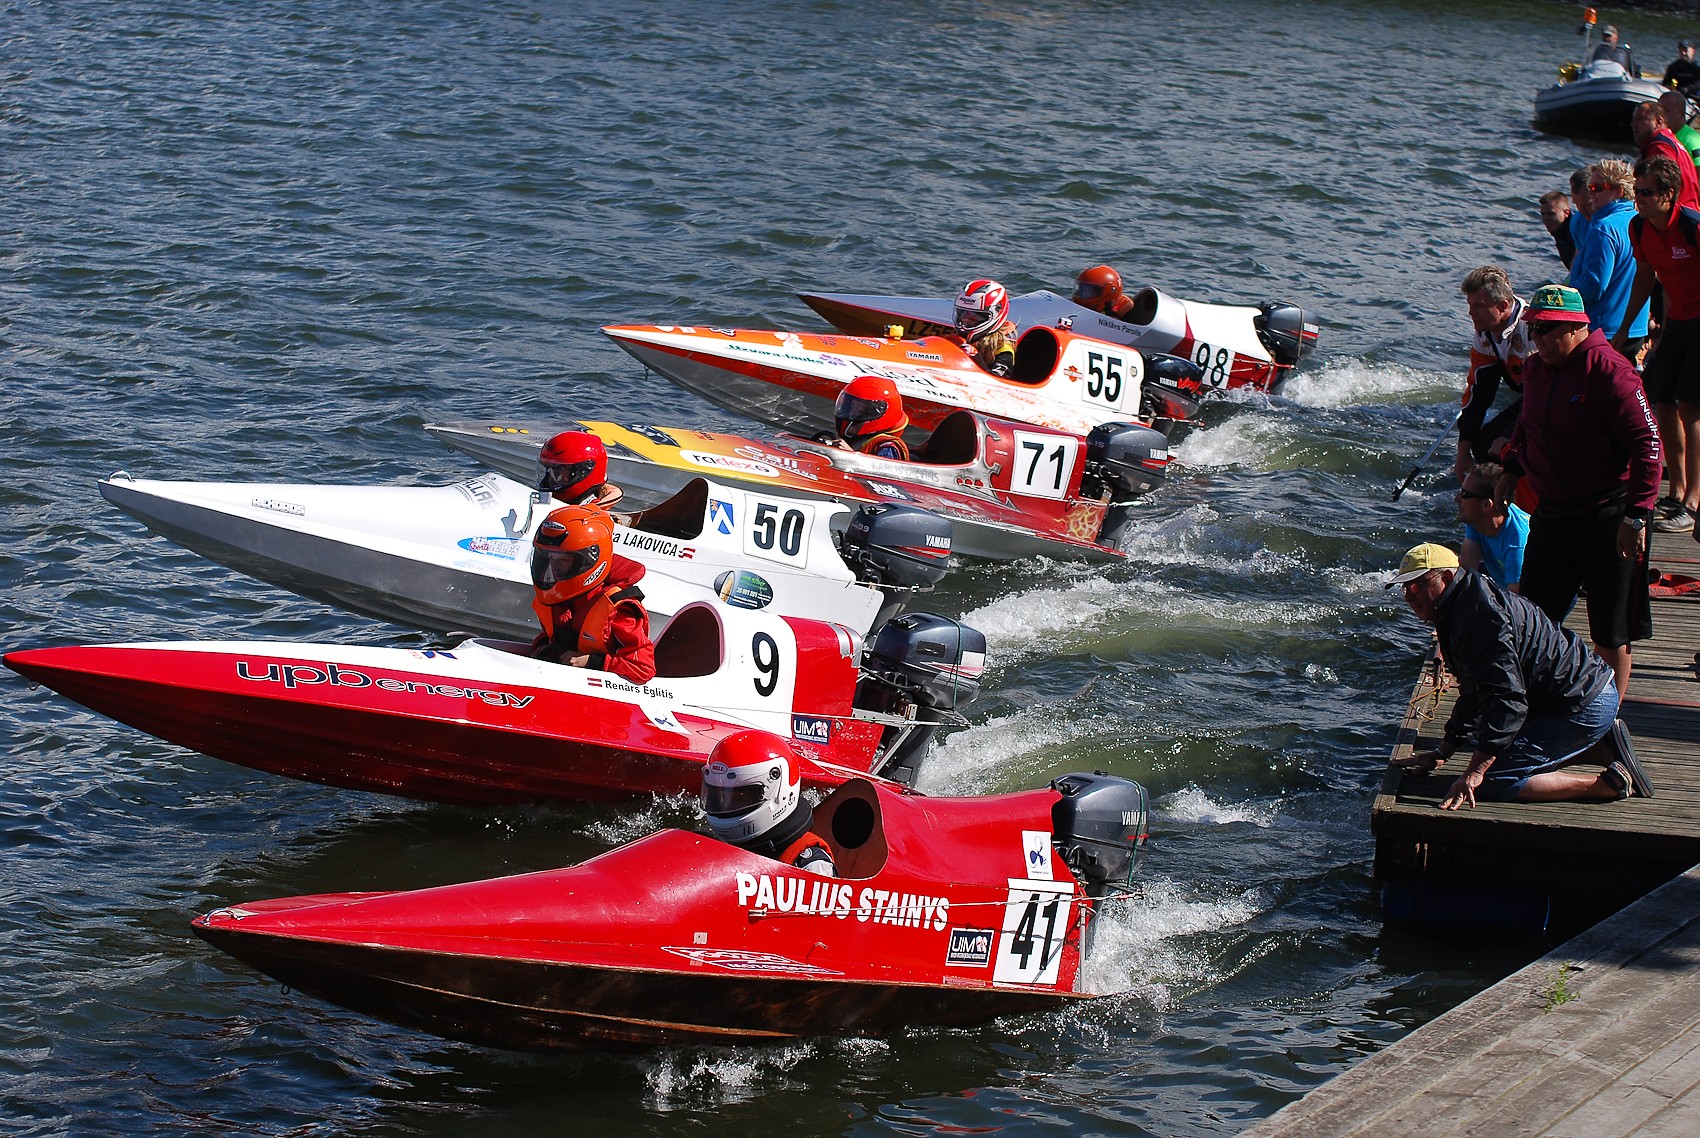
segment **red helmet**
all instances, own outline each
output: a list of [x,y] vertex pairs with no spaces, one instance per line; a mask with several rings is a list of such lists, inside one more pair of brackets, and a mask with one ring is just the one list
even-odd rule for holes
[[1009,311],[1008,291],[998,282],[982,278],[966,285],[955,302],[955,321],[957,332],[970,341],[978,339],[1002,326],[1007,319]]
[[534,537],[531,567],[532,580],[538,596],[545,604],[562,604],[582,595],[607,576],[613,553],[613,519],[602,509],[583,506],[565,506],[552,511],[539,527]]
[[1118,272],[1107,265],[1096,265],[1082,271],[1077,278],[1076,290],[1071,298],[1073,302],[1101,313],[1113,313],[1117,304],[1124,296],[1121,279]]
[[581,431],[567,431],[555,435],[544,444],[538,458],[540,474],[536,489],[552,493],[558,500],[577,504],[590,497],[607,479],[607,458],[603,443],[596,435]]
[[899,434],[908,427],[909,422],[902,406],[901,398],[893,381],[883,377],[864,375],[854,379],[841,390],[835,402],[835,424],[840,437],[853,446],[865,439],[884,434]]
[[744,730],[723,738],[715,747],[702,776],[701,801],[711,832],[719,839],[743,845],[772,831],[798,808],[800,801],[800,773],[797,753],[787,739],[761,730]]

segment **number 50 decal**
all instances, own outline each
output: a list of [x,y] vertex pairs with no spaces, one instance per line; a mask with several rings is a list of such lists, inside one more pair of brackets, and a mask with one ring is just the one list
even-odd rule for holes
[[807,559],[806,542],[813,513],[808,506],[793,502],[779,503],[751,498],[753,510],[748,513],[750,523],[744,534],[744,552],[752,556],[803,567]]
[[1068,933],[1073,883],[1011,879],[994,967],[994,981],[1054,986],[1057,982],[1064,941]]
[[1081,440],[1070,436],[1013,430],[1014,457],[1010,488],[1013,493],[1051,499],[1063,499],[1070,488]]

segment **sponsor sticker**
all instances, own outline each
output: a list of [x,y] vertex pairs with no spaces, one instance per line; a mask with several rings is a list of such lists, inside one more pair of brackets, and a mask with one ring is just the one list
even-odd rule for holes
[[792,735],[798,740],[825,746],[830,743],[832,724],[831,718],[799,715],[794,714],[792,718]]
[[528,554],[529,542],[522,539],[502,537],[475,537],[462,538],[456,545],[468,552],[512,560],[517,560]]
[[714,582],[715,593],[727,604],[737,608],[756,610],[764,608],[774,599],[771,585],[761,576],[747,570],[725,571]]
[[842,973],[772,953],[733,949],[713,949],[704,947],[684,946],[679,947],[663,946],[665,951],[684,958],[700,966],[719,968],[737,972],[774,972],[826,976],[836,976]]
[[1048,831],[1023,830],[1024,860],[1028,879],[1049,881],[1053,879],[1051,856],[1052,850],[1052,834]]
[[946,960],[947,966],[982,968],[990,963],[992,951],[997,934],[994,930],[952,927],[950,931]]
[[901,487],[890,483],[864,478],[863,482],[872,492],[883,497],[895,499],[902,501],[914,501],[913,497]]
[[721,455],[681,449],[679,457],[684,461],[690,464],[712,470],[726,470],[766,477],[778,477],[779,471],[775,467],[768,463],[735,455]]
[[640,424],[621,424],[627,431],[645,438],[659,445],[673,447],[678,447],[679,445],[675,438],[669,434],[654,427]]
[[299,504],[270,498],[255,497],[251,501],[252,507],[291,515],[304,517],[306,512],[305,507]]
[[720,534],[730,536],[735,532],[735,517],[733,504],[725,501],[710,499],[708,506],[709,515],[709,524]]

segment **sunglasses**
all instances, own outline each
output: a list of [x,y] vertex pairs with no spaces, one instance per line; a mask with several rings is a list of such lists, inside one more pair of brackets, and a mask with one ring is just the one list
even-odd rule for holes
[[1589,183],[1586,188],[1591,192],[1599,193],[1605,191],[1607,187],[1605,185]]
[[1570,322],[1556,321],[1544,321],[1540,322],[1529,322],[1529,333],[1536,338],[1541,338],[1570,326]]
[[1634,192],[1635,196],[1639,198],[1656,198],[1667,196],[1667,192],[1654,187],[1635,187]]

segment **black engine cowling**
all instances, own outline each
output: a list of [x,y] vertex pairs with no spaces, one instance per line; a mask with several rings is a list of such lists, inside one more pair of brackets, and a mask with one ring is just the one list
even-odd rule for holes
[[841,540],[841,555],[862,580],[872,584],[905,588],[926,588],[935,585],[946,574],[951,547],[951,526],[948,519],[919,507],[900,504],[875,504],[861,507],[852,518]]
[[1203,369],[1194,361],[1174,355],[1146,352],[1141,414],[1149,419],[1183,421],[1195,418],[1206,390]]
[[1145,425],[1125,422],[1109,422],[1093,428],[1086,439],[1086,476],[1082,489],[1086,495],[1101,497],[1106,489],[1114,500],[1123,501],[1151,491],[1164,481],[1169,460],[1169,443],[1161,432]]
[[1070,774],[1054,780],[1051,786],[1063,796],[1052,806],[1053,835],[1058,854],[1093,897],[1129,887],[1139,864],[1148,835],[1149,803],[1147,792],[1139,783],[1100,772]]
[[1269,302],[1260,305],[1260,315],[1254,318],[1254,324],[1261,339],[1279,365],[1294,367],[1315,343],[1319,333],[1318,327],[1309,321],[1302,309],[1295,305]]
[[911,786],[941,721],[963,722],[953,711],[977,698],[986,661],[986,638],[977,630],[950,619],[927,613],[908,613],[885,622],[865,648],[861,663],[862,677],[854,700],[857,709],[887,716],[880,746],[880,764],[875,773]]

